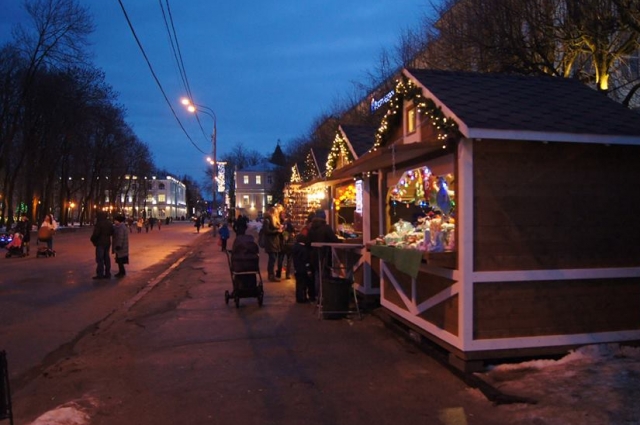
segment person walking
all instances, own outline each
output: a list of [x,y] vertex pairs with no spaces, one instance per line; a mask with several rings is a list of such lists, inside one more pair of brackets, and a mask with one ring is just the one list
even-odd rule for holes
[[138,235],[139,234],[142,232],[142,228],[144,223],[144,221],[142,217],[139,217],[136,223],[137,231]]
[[23,246],[23,254],[28,256],[30,253],[30,244],[31,228],[31,224],[26,213],[22,213],[20,220],[17,224],[16,231],[23,235],[23,240],[22,238]]
[[124,265],[129,263],[129,246],[128,233],[126,227],[124,215],[117,215],[114,220],[113,235],[113,248],[112,253],[115,254],[115,261],[118,266],[118,273],[114,275],[117,278],[123,278],[126,274]]
[[97,214],[97,219],[91,237],[91,241],[95,248],[96,274],[92,279],[109,279],[111,276],[110,270],[111,266],[110,254],[111,240],[113,233],[113,224],[108,220],[107,213],[103,211],[99,211]]
[[38,240],[46,241],[48,250],[53,253],[53,237],[58,226],[57,223],[51,214],[46,214],[43,223],[42,222],[38,236]]
[[248,226],[248,222],[247,217],[239,213],[238,216],[233,225],[233,230],[235,231],[236,235],[243,235],[246,233]]
[[230,231],[227,222],[223,222],[218,232],[219,232],[220,240],[221,251],[223,251],[223,252],[227,250],[227,242],[230,236]]
[[265,251],[268,255],[268,263],[267,267],[268,275],[268,280],[272,282],[276,282],[280,281],[280,278],[276,277],[274,269],[281,249],[281,240],[282,228],[280,224],[277,209],[274,207],[270,207],[264,217],[262,224],[262,230],[264,233],[264,247]]
[[196,228],[198,234],[200,232],[200,228],[202,223],[200,217],[196,217],[194,225]]

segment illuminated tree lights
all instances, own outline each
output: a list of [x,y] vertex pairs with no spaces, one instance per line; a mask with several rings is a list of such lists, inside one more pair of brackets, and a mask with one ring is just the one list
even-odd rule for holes
[[291,174],[290,183],[300,183],[303,181],[299,171],[297,163],[295,164],[294,164],[291,170]]
[[305,166],[304,170],[302,174],[302,179],[306,182],[310,181],[320,176],[316,165],[314,157],[312,152],[309,152],[305,160]]
[[391,130],[396,128],[401,125],[403,116],[402,110],[404,100],[412,101],[420,115],[429,119],[431,124],[437,133],[437,139],[440,141],[446,141],[450,136],[459,135],[457,123],[452,119],[445,116],[440,107],[438,107],[432,99],[423,97],[421,88],[410,79],[405,78],[398,80],[396,84],[395,94],[389,103],[389,108],[381,121],[381,123],[375,135],[375,142],[371,150],[376,150],[378,147],[385,146],[389,139],[391,134]]
[[354,159],[345,139],[338,133],[335,138],[330,152],[327,159],[326,166],[326,176],[330,176],[334,170],[338,167],[351,163]]

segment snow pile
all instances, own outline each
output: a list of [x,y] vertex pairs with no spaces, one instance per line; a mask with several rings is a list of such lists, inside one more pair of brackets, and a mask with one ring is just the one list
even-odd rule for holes
[[537,404],[504,405],[498,407],[516,415],[521,424],[560,425],[640,424],[640,348],[631,347],[614,344],[586,346],[572,352],[558,360],[537,360],[514,364],[503,364],[491,368],[485,373],[477,375],[504,393],[524,397],[535,400]]
[[81,400],[68,402],[55,408],[56,409],[46,412],[28,425],[89,425],[91,417],[89,413],[97,408],[98,404],[94,398],[86,397]]

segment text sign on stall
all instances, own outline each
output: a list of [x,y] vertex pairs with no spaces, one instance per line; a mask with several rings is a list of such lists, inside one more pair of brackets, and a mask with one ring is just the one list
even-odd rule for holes
[[358,179],[355,183],[355,198],[356,203],[355,212],[358,213],[362,214],[363,204],[363,181]]

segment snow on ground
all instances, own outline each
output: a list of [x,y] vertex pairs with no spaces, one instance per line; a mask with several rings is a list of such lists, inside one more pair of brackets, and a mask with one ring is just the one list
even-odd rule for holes
[[515,417],[519,423],[542,425],[623,425],[640,424],[640,348],[617,345],[616,343],[586,346],[572,352],[559,360],[541,360],[529,361],[517,364],[502,364],[491,368],[486,372],[477,375],[504,393],[534,399],[537,404],[519,404],[503,405],[498,408]]
[[54,409],[47,412],[28,425],[90,425],[91,415],[98,405],[97,401],[92,397],[87,397],[80,400],[69,402],[59,406]]

